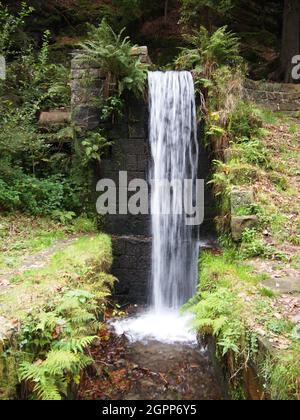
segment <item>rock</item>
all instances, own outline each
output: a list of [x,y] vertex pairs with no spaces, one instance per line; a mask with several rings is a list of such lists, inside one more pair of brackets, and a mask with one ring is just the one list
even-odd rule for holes
[[267,288],[276,293],[282,294],[287,293],[293,293],[300,292],[300,277],[286,277],[284,278],[276,279],[272,278],[267,280],[262,283],[263,287]]
[[300,324],[300,313],[298,314],[297,314],[291,317],[291,321],[297,324]]
[[141,63],[150,64],[151,66],[152,62],[148,53],[148,47],[146,46],[135,46],[137,47],[133,47],[130,54],[133,56],[138,56],[140,59]]
[[244,84],[244,88],[245,97],[260,105],[262,105],[275,111],[288,112],[297,112],[299,109],[300,94],[300,90],[299,85],[295,84],[289,84],[271,83],[260,81],[255,81],[247,79]]
[[12,322],[1,316],[0,317],[0,343],[10,339],[12,335],[16,328],[16,325],[12,323]]
[[253,228],[257,225],[258,221],[258,220],[257,216],[253,215],[250,216],[232,216],[231,219],[231,228],[232,236],[235,241],[239,241],[242,239],[242,235],[246,228]]
[[254,193],[252,189],[251,188],[247,189],[243,188],[233,188],[231,192],[231,213],[232,215],[236,215],[238,210],[242,208],[247,208],[254,204],[255,202]]

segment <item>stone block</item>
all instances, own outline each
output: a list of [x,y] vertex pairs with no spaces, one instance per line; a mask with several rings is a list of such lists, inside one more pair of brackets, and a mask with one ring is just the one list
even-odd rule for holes
[[246,208],[250,206],[255,203],[254,193],[252,189],[250,188],[244,189],[246,188],[233,188],[231,192],[231,214],[234,215],[236,214],[238,209],[242,208]]
[[138,170],[138,158],[136,154],[128,154],[126,158],[126,169],[132,171],[132,170],[134,171]]
[[135,138],[145,138],[146,136],[146,134],[144,122],[138,122],[136,123],[130,123],[128,128],[129,130],[129,137],[130,139]]
[[286,278],[281,278],[277,279],[273,278],[267,280],[262,283],[262,286],[269,289],[275,293],[281,294],[294,293],[300,293],[300,277],[284,277]]
[[245,230],[249,228],[253,228],[257,226],[258,220],[257,216],[253,215],[249,216],[232,216],[231,219],[231,230],[232,236],[235,241],[239,241],[242,239],[242,235]]
[[63,124],[70,123],[71,119],[71,113],[65,110],[61,110],[57,109],[59,110],[51,110],[47,112],[42,112],[40,115],[39,120],[39,124],[42,125]]
[[99,127],[100,121],[100,112],[98,107],[96,107],[88,105],[79,105],[75,107],[74,107],[72,111],[72,119],[75,125],[76,125],[86,130],[92,130],[98,127]]

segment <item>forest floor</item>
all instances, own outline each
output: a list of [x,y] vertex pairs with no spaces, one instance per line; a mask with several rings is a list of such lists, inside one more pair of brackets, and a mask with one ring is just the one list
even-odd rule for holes
[[[296,325],[300,325],[300,164],[300,120],[281,117],[274,124],[265,124],[266,134],[262,140],[272,160],[272,171],[259,178],[253,186],[258,204],[264,211],[264,216],[267,222],[263,233],[265,244],[275,250],[271,258],[264,258],[258,257],[248,260],[254,268],[254,273],[263,274],[266,279],[259,284],[275,294],[271,306],[278,321],[285,320],[290,321]],[[272,182],[274,176],[279,179],[277,185]],[[284,344],[278,340],[279,346]],[[263,329],[259,333],[264,334]]]

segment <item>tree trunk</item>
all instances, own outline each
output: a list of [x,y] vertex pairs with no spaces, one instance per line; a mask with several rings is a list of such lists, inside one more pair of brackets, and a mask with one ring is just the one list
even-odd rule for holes
[[300,0],[284,0],[283,32],[282,36],[281,59],[281,76],[284,80],[284,82],[289,83],[295,82],[292,77],[292,67],[293,69],[292,58],[295,56],[300,54]]
[[164,20],[165,24],[167,23],[168,13],[168,0],[165,0],[164,15]]

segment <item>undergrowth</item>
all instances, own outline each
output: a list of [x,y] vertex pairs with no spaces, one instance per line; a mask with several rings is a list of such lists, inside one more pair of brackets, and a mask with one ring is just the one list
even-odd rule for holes
[[[1,356],[0,364],[3,371],[0,389],[2,399],[12,398],[49,400],[74,399],[83,369],[93,363],[93,359],[89,356],[88,347],[97,339],[111,290],[115,282],[115,278],[107,273],[111,263],[111,259],[103,246],[103,253],[99,252],[99,246],[95,243],[94,251],[89,247],[89,259],[86,258],[86,242],[82,242],[68,248],[54,257],[50,267],[44,270],[45,275],[68,275],[68,283],[60,287],[61,291],[54,297],[50,296],[46,304],[45,300],[42,306],[35,305],[35,309],[28,314],[22,317],[21,326],[18,334],[14,335],[13,340]],[[76,272],[71,272],[73,265]],[[39,270],[38,276],[43,275]],[[32,270],[30,277],[34,275]]]
[[[199,268],[200,274],[198,292],[183,308],[194,315],[193,327],[203,336],[214,336],[216,341],[216,349],[218,358],[223,361],[227,369],[228,380],[231,385],[232,396],[237,395],[241,396],[238,391],[243,383],[243,374],[250,364],[254,362],[259,368],[261,385],[265,387],[266,395],[272,399],[299,399],[299,371],[300,367],[299,348],[295,334],[294,325],[286,319],[277,319],[274,315],[275,309],[270,304],[275,298],[274,294],[268,293],[259,285],[262,278],[257,274],[239,258],[238,248],[228,248],[223,254],[217,255],[207,252],[202,255]],[[291,345],[287,351],[278,350],[266,357],[261,357],[259,341],[260,333],[263,328],[267,338],[289,336]]]

